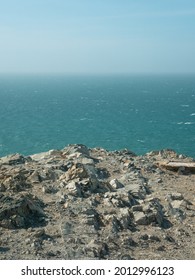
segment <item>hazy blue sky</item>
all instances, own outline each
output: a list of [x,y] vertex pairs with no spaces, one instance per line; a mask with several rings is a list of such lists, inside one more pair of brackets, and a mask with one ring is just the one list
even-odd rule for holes
[[0,72],[60,72],[93,73],[128,72],[132,73],[143,72],[195,72],[195,0],[68,0],[0,0]]

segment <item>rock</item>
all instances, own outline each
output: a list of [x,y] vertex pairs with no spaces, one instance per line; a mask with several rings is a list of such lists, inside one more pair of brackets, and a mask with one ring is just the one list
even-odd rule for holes
[[143,209],[143,206],[141,205],[134,205],[132,206],[132,210],[133,212],[137,211],[141,211],[142,213]]
[[4,192],[6,189],[4,185],[5,184],[0,183],[0,192]]
[[117,151],[115,152],[119,155],[124,155],[122,156],[126,155],[132,157],[136,157],[137,155],[133,152],[127,149],[122,149],[124,150]]
[[56,177],[57,179],[58,177],[56,173],[53,169],[54,168],[47,167],[43,168],[45,169],[39,170],[39,174],[38,175],[41,182],[45,181],[49,181],[50,180],[55,181]]
[[85,145],[81,144],[73,144],[75,145],[70,145],[66,148],[64,149],[63,154],[64,155],[69,155],[75,153],[79,153],[86,156],[90,156],[89,151],[89,150]]
[[28,180],[32,183],[40,183],[41,181],[41,177],[38,171],[36,170],[32,172],[32,173],[28,178]]
[[162,183],[162,179],[160,178],[159,178],[155,181],[158,183]]
[[172,215],[174,215],[174,216],[182,221],[183,220],[186,218],[186,211],[185,213],[186,206],[187,204],[185,200],[174,200],[170,203],[169,204],[169,210]]
[[170,158],[177,158],[178,156],[176,152],[174,150],[170,149],[165,149],[158,151],[158,155],[165,159]]
[[189,171],[194,172],[195,170],[195,162],[178,162],[170,161],[166,162],[167,161],[163,162],[160,162],[158,163],[160,167],[168,169],[168,170],[177,171],[179,170],[181,172]]
[[31,160],[30,157],[25,157],[22,155],[18,154],[15,154],[11,155],[0,158],[0,164],[5,165],[13,165],[24,164],[25,162],[29,162]]
[[71,182],[68,184],[67,184],[65,188],[66,188],[68,194],[75,196],[77,196],[81,197],[82,195],[81,187],[77,182],[73,181]]
[[114,189],[124,188],[124,185],[121,183],[116,179],[113,179],[109,182],[110,184],[113,188]]
[[72,224],[68,222],[66,222],[63,226],[63,235],[68,235],[72,233]]
[[164,217],[163,207],[160,203],[158,199],[154,198],[150,198],[148,201],[149,203],[149,207],[147,213],[148,223],[154,223],[158,224],[158,225],[163,227]]
[[61,158],[62,152],[59,150],[55,150],[53,149],[48,151],[48,155],[53,156],[51,157],[60,156]]
[[99,214],[95,209],[91,208],[87,209],[87,210],[83,212],[86,216],[85,221],[86,224],[87,222],[87,225],[90,225],[94,227],[96,229],[94,230],[99,230],[101,225],[102,225],[102,224]]
[[147,217],[143,212],[135,212],[133,213],[134,217],[134,220],[137,225],[146,225],[148,224]]
[[122,230],[122,226],[120,222],[115,215],[111,215],[109,218],[111,222],[111,229],[112,233],[116,234],[117,233],[121,230]]
[[30,244],[32,242],[31,238],[26,238],[25,241],[26,244]]
[[97,171],[97,175],[98,179],[103,180],[109,178],[110,175],[107,169],[105,168],[98,168],[96,169]]
[[184,197],[183,196],[181,193],[171,193],[170,197],[171,197],[172,200],[183,200]]
[[176,243],[174,238],[173,237],[169,235],[165,235],[164,238],[166,240],[172,243]]
[[122,208],[121,207],[120,212],[117,216],[118,221],[120,221],[120,225],[122,228],[123,229],[132,229],[133,223],[133,215],[130,213],[128,208]]
[[85,158],[81,158],[80,162],[85,165],[94,165],[94,160],[92,158],[88,158],[84,157]]
[[81,180],[85,178],[88,178],[88,174],[86,169],[84,165],[79,163],[75,164],[67,171],[65,175],[66,181],[68,181],[72,180],[77,179],[77,178]]
[[172,208],[174,209],[185,208],[186,208],[186,201],[184,200],[175,200],[170,203]]
[[58,192],[58,190],[55,186],[51,185],[43,185],[42,189],[43,193],[52,194],[54,194]]
[[[186,168],[183,166],[182,166],[178,168],[177,173],[180,175],[185,175],[187,172]],[[175,169],[175,171],[176,171],[176,170]]]
[[138,199],[144,199],[146,195],[146,192],[145,187],[139,184],[127,184],[129,185],[125,185],[125,189],[126,191],[131,193],[133,196],[134,197]]
[[[150,224],[156,225],[157,223],[159,226],[163,226],[164,218],[163,208],[161,204],[159,203],[157,199],[153,198],[150,198],[148,201],[146,200],[143,205],[136,205],[132,207],[133,213],[137,220],[138,218],[138,221],[140,217],[141,222],[138,223],[140,223],[149,225]],[[135,211],[134,209],[140,209]],[[142,216],[144,221],[142,222]],[[136,208],[137,207],[139,208]]]
[[31,184],[28,182],[27,182],[26,178],[23,174],[19,172],[20,173],[14,174],[10,177],[6,178],[2,183],[6,190],[9,191],[18,192],[27,190],[31,188]]
[[181,154],[177,157],[180,159],[185,159],[185,156]]
[[95,257],[99,259],[103,259],[108,255],[109,251],[108,245],[106,243],[102,243],[95,239],[92,239],[89,243],[86,248],[87,250],[87,255],[91,255],[91,257]]
[[16,195],[15,197],[2,196],[0,200],[3,206],[3,207],[0,208],[0,226],[7,228],[25,228],[33,224],[40,224],[39,221],[39,217],[41,217],[45,216],[44,212],[38,204],[38,201],[34,199],[29,196],[21,196]]
[[32,155],[30,157],[33,161],[44,162],[46,162],[52,158],[52,160],[53,162],[55,157],[60,158],[62,157],[62,152],[57,150],[51,150],[47,152],[44,152]]

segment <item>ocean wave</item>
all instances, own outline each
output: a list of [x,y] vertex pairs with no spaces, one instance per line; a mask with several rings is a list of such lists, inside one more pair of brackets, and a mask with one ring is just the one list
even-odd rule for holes
[[193,114],[190,114],[190,116],[195,116],[195,113],[191,113]]
[[146,141],[138,139],[137,141],[142,143],[146,143],[144,142]]
[[94,119],[86,118],[81,118],[78,120],[83,121],[92,121]]
[[177,125],[182,125],[182,124],[186,125],[190,125],[195,124],[195,122],[177,122]]

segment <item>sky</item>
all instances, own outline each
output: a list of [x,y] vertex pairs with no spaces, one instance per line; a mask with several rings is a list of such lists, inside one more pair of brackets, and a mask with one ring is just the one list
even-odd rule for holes
[[90,0],[0,0],[0,73],[95,73],[105,74],[116,73],[195,73],[195,0]]

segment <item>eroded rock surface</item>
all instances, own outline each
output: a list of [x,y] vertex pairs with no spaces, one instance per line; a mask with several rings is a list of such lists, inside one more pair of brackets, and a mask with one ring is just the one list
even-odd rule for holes
[[0,259],[195,259],[195,175],[192,170],[186,173],[179,170],[168,170],[158,163],[163,161],[182,162],[191,166],[194,160],[177,154],[171,150],[154,151],[142,156],[137,156],[129,150],[115,151],[108,151],[101,148],[95,148],[91,149],[83,145],[77,145],[70,145],[61,150],[54,150],[26,157],[18,154],[7,156],[0,159]]

